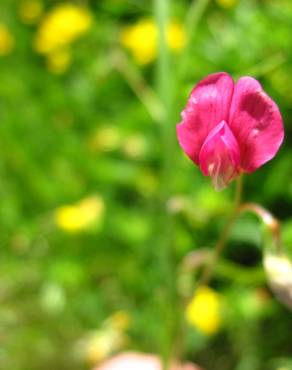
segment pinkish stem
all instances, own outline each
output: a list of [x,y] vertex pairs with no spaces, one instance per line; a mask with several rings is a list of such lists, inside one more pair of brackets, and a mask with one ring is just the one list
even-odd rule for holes
[[267,210],[261,206],[255,203],[245,203],[240,206],[238,210],[238,215],[245,212],[250,212],[256,214],[263,223],[268,229],[272,236],[275,242],[275,245],[277,249],[277,252],[282,252],[281,233],[280,222]]

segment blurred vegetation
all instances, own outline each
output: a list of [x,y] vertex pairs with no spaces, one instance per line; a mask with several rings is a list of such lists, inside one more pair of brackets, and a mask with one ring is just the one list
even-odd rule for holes
[[[166,61],[158,58],[158,30],[152,2],[145,0],[106,0],[65,2],[50,0],[2,0],[0,6],[0,222],[1,226],[0,253],[0,368],[15,370],[90,368],[114,352],[125,348],[159,353],[165,332],[161,329],[167,311],[166,326],[177,313],[184,314],[182,305],[168,288],[174,283],[180,260],[189,252],[205,245],[212,248],[232,204],[233,187],[218,194],[179,149],[175,137],[175,124],[193,85],[206,74],[221,70],[227,71],[235,77],[248,74],[257,77],[282,110],[287,138],[277,157],[245,180],[245,199],[256,201],[268,208],[282,221],[285,247],[292,253],[292,93],[292,2],[288,0],[198,0],[194,2],[199,9],[185,27],[191,1],[171,0],[167,40],[170,53],[170,74],[161,78]],[[182,353],[183,358],[194,361],[209,370],[261,370],[292,369],[292,349],[291,344],[292,316],[288,309],[277,302],[268,289],[261,262],[261,235],[257,220],[251,216],[242,216],[236,225],[210,289],[200,293],[200,301],[188,306],[189,318]],[[168,84],[174,93],[170,110],[163,120],[168,93],[160,88]]]

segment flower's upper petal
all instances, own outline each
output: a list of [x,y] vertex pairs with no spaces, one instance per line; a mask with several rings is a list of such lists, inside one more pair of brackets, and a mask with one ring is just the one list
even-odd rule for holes
[[177,126],[177,133],[179,144],[187,155],[197,164],[199,164],[199,156],[200,150],[206,138],[211,130],[222,121],[227,121],[228,117],[233,93],[234,85],[231,76],[223,72],[210,75],[198,83],[192,91],[186,107],[182,113],[182,121]]
[[200,163],[200,168],[204,175],[211,177],[214,187],[218,191],[226,187],[239,173],[240,153],[238,144],[233,134],[225,121],[223,121],[210,131],[200,151],[199,159]]
[[274,157],[283,141],[284,135],[283,125],[281,115],[277,106],[273,100],[264,92],[259,82],[251,77],[244,77],[239,79],[235,86],[230,112],[229,123],[230,127],[236,138],[240,147],[241,159],[240,165],[243,170],[250,173]]

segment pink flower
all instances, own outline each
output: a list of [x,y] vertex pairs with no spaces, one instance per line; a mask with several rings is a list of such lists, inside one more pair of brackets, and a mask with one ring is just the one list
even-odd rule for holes
[[284,138],[284,130],[281,115],[276,104],[263,90],[258,81],[251,77],[242,77],[235,83],[228,73],[220,72],[208,76],[197,84],[191,92],[187,105],[182,114],[182,121],[177,126],[177,133],[179,144],[191,160],[198,165],[205,176],[210,176],[216,191],[224,188],[242,172],[251,173],[275,156]]
[[[93,370],[161,370],[162,368],[160,361],[158,357],[154,355],[149,355],[136,352],[125,352],[107,361],[99,367],[98,367]],[[183,365],[176,363],[171,366],[170,370],[203,370],[194,364],[188,363]]]

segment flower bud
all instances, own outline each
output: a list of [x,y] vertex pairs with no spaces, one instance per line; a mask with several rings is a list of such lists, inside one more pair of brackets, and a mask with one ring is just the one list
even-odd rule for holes
[[279,300],[281,302],[292,310],[292,264],[288,257],[284,254],[277,254],[267,253],[264,257],[264,266],[269,284],[271,289],[276,296]]

